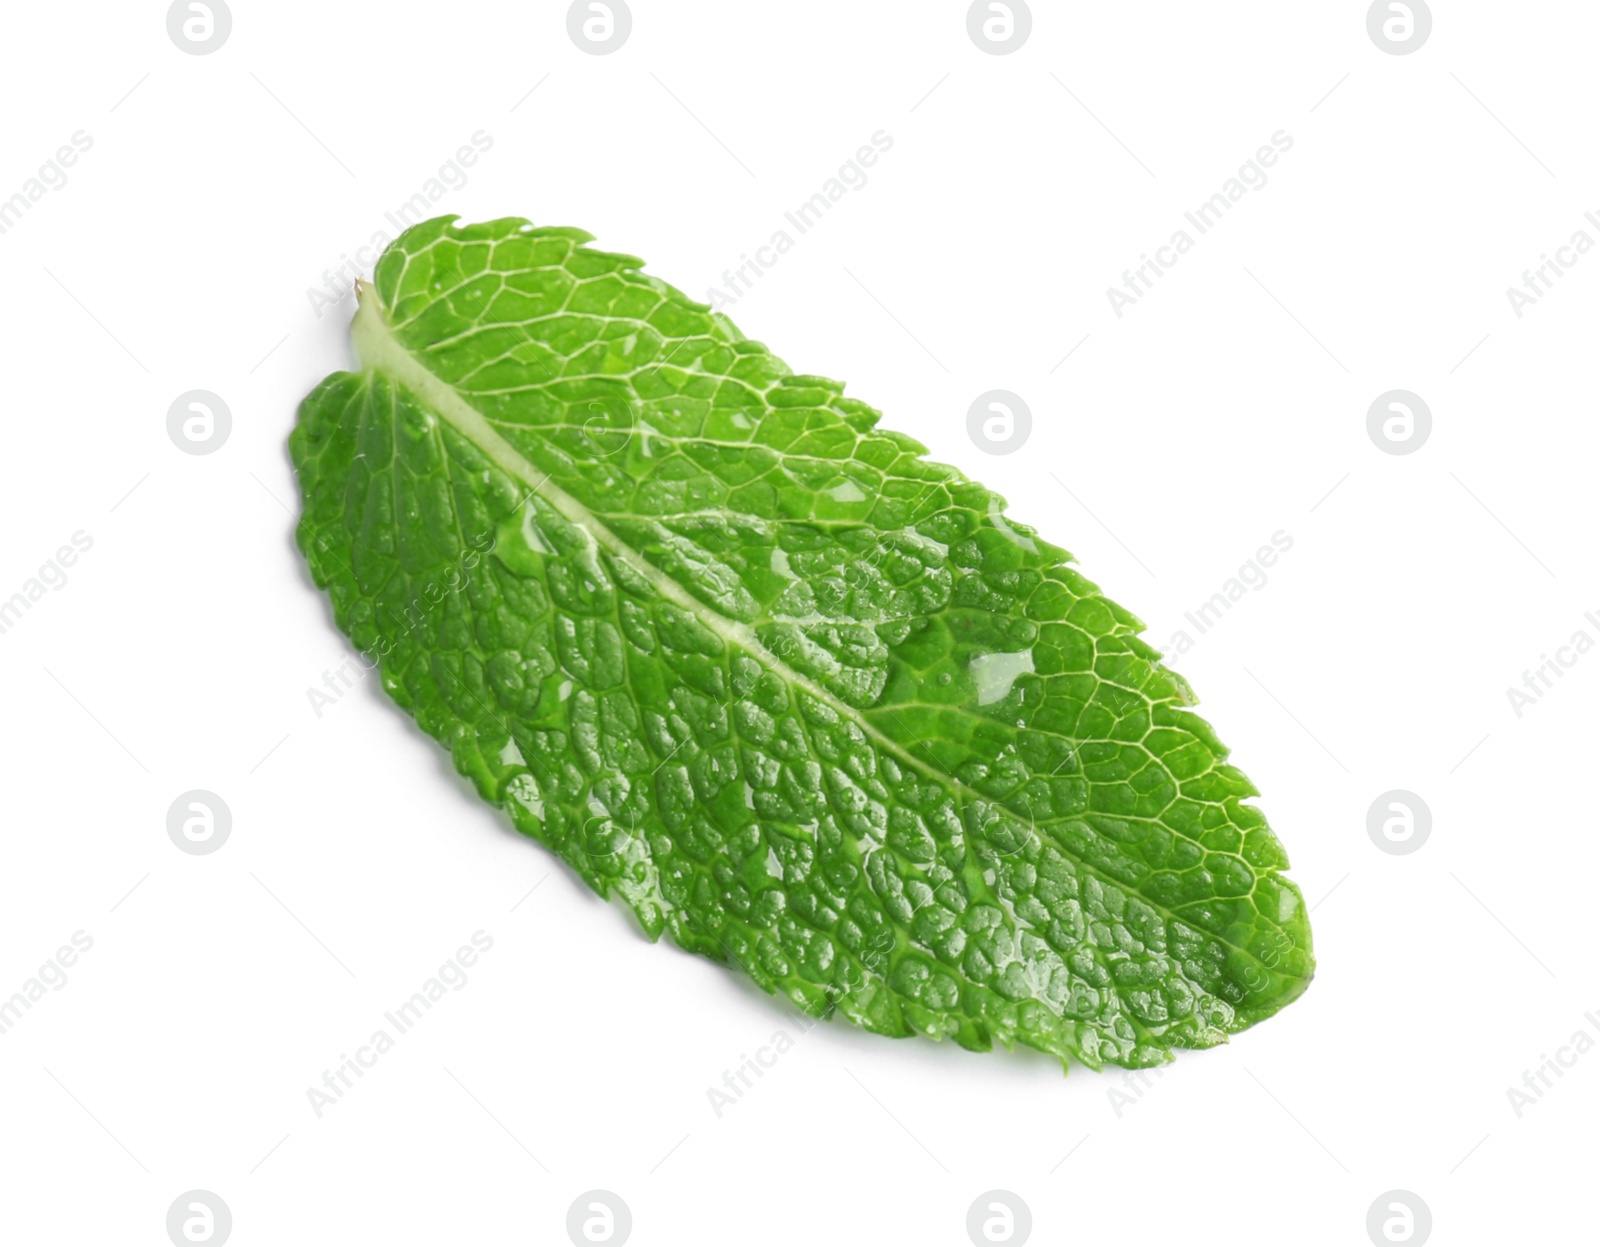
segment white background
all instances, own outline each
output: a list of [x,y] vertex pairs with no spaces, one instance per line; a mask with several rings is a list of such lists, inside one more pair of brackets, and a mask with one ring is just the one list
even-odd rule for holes
[[[568,1205],[592,1187],[626,1199],[636,1244],[962,1242],[973,1198],[1000,1187],[1030,1206],[1036,1242],[1365,1243],[1368,1206],[1395,1187],[1422,1197],[1439,1243],[1563,1242],[1590,1213],[1600,1054],[1587,1054],[1518,1118],[1506,1093],[1600,1011],[1593,954],[1595,651],[1518,718],[1505,693],[1600,610],[1594,551],[1596,254],[1518,319],[1505,293],[1600,210],[1593,4],[1436,3],[1432,38],[1414,55],[1385,55],[1366,35],[1366,3],[1036,4],[1031,40],[1008,57],[975,48],[960,3],[634,3],[632,38],[613,56],[586,56],[566,36],[565,3],[235,3],[229,42],[204,57],[174,47],[160,2],[11,6],[5,14],[0,196],[15,192],[79,129],[94,146],[0,241],[6,449],[0,460],[0,598],[17,591],[79,529],[94,546],[0,641],[6,783],[0,891],[0,996],[18,989],[80,928],[95,945],[0,1041],[0,1216],[7,1242],[161,1244],[172,1199],[200,1187],[227,1201],[235,1243],[562,1243]],[[820,1026],[803,1036],[788,1011],[712,964],[654,946],[456,781],[445,754],[367,684],[315,716],[306,693],[350,654],[291,542],[298,497],[284,446],[301,396],[348,362],[349,300],[318,317],[307,294],[480,129],[494,144],[437,211],[580,226],[700,296],[881,129],[894,148],[730,313],[799,370],[844,378],[898,427],[989,484],[1149,626],[1160,646],[1278,529],[1292,551],[1176,664],[1260,791],[1313,912],[1319,974],[1304,999],[1223,1049],[1186,1054],[1151,1082]],[[495,944],[454,991],[319,1120],[305,1093],[480,928]],[[1256,189],[1119,320],[1105,293],[1280,129],[1294,144]],[[967,405],[994,387],[1025,396],[1035,423],[1022,453],[990,457],[967,438]],[[1367,406],[1395,387],[1424,396],[1435,424],[1417,454],[1385,455],[1366,435]],[[200,387],[227,399],[234,429],[216,454],[181,454],[165,432],[171,400]],[[234,830],[214,855],[181,854],[166,835],[168,805],[194,787],[225,798]],[[1427,801],[1434,831],[1414,855],[1380,853],[1366,831],[1368,805],[1398,787]],[[800,1040],[736,1105],[715,1116],[706,1091],[781,1028]]]

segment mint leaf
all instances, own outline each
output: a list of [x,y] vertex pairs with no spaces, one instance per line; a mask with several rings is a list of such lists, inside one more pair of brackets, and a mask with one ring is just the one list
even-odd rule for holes
[[1137,635],[1142,625],[1073,569],[1068,555],[1002,515],[1002,500],[876,422],[879,414],[825,378],[795,375],[764,347],[623,256],[588,249],[589,234],[510,219],[459,227],[444,217],[410,229],[383,254],[352,327],[364,371],[332,374],[304,401],[290,443],[305,503],[297,538],[341,628],[379,663],[383,685],[518,828],[555,851],[598,893],[623,900],[649,935],[733,965],[814,1015],[836,1013],[880,1035],[948,1037],[973,1050],[1017,1042],[1089,1065],[1152,1066],[1178,1047],[1209,1047],[1296,999],[1313,973],[1309,921],[1283,849],[1184,684]]

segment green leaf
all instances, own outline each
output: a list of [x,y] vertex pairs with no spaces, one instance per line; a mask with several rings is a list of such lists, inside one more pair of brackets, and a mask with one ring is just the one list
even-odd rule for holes
[[836,1013],[877,1034],[947,1036],[972,1049],[1019,1043],[1090,1065],[1150,1066],[1180,1047],[1208,1047],[1278,1010],[1305,990],[1313,969],[1308,918],[1281,845],[1183,682],[1137,634],[1143,625],[1075,571],[1067,554],[1003,515],[1003,500],[877,423],[879,414],[825,378],[799,375],[704,306],[641,271],[641,261],[584,247],[590,235],[509,219],[462,227],[444,217],[410,229],[384,252],[352,326],[364,371],[333,373],[304,401],[290,443],[305,503],[297,538],[342,630],[379,664],[383,686],[517,828],[554,850],[598,893],[624,901],[649,935],[733,965],[816,1016]]

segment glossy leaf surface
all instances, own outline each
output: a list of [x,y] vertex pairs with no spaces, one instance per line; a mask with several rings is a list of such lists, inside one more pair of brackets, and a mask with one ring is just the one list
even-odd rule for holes
[[1271,1014],[1304,991],[1313,969],[1307,913],[1279,842],[1182,681],[1137,634],[1142,625],[1077,572],[1066,553],[1005,516],[1001,499],[878,423],[878,414],[830,380],[797,374],[722,318],[642,271],[640,261],[587,248],[588,235],[509,219],[459,228],[447,217],[412,228],[384,253],[352,327],[363,371],[330,375],[305,401],[290,443],[305,503],[298,540],[342,630],[380,665],[383,686],[518,828],[560,855],[593,888],[628,905],[647,932],[731,965],[815,1014],[836,1013],[877,1034],[949,1037],[971,1048],[1018,1043],[1091,1064],[1154,1065],[1177,1047],[1207,1047]]

